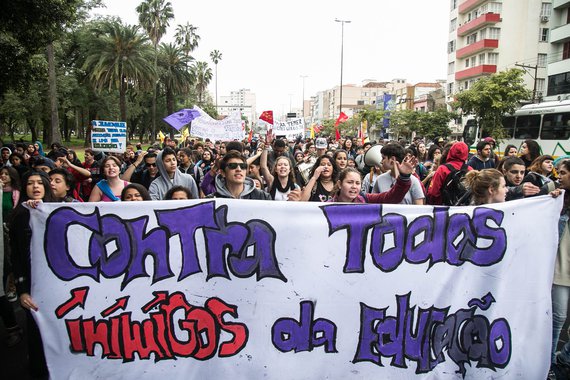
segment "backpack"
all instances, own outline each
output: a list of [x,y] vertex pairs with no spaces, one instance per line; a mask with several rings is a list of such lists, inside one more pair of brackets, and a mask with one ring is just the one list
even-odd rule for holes
[[444,164],[451,171],[446,177],[443,184],[441,192],[442,198],[442,204],[450,206],[463,205],[469,204],[469,198],[471,197],[466,196],[467,190],[463,183],[463,179],[468,171],[468,165],[464,163],[459,170],[455,169],[451,164]]

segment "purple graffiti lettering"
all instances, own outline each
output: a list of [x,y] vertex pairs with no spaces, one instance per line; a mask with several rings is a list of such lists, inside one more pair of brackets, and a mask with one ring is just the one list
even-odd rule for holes
[[326,353],[336,353],[336,340],[337,328],[335,324],[329,320],[322,318],[313,321],[315,304],[311,301],[303,301],[300,305],[300,317],[298,322],[292,318],[280,318],[272,325],[272,341],[274,346],[281,352],[288,352],[292,351],[296,352],[311,351],[317,347],[323,346]]
[[[415,307],[410,306],[411,293],[396,297],[397,303],[396,316],[387,315],[388,308],[376,309],[361,303],[361,327],[358,346],[353,362],[368,361],[382,367],[382,358],[392,358],[390,366],[407,369],[406,359],[416,363],[416,374],[431,372],[440,363],[445,362],[445,353],[458,367],[458,371],[464,378],[466,374],[466,365],[476,361],[477,367],[490,369],[505,368],[510,359],[511,349],[511,335],[508,323],[504,318],[491,322],[484,316],[475,314],[476,306],[466,309],[461,309],[454,313],[448,315],[449,308],[439,309],[432,307],[428,309],[418,309],[416,318]],[[490,294],[485,301],[492,303]]]
[[[472,216],[463,213],[450,215],[448,207],[434,207],[433,214],[420,216],[408,222],[405,216],[393,213],[382,215],[381,205],[371,205],[361,208],[352,208],[349,213],[346,208],[351,205],[327,205],[321,207],[329,225],[329,236],[342,229],[347,230],[346,249],[346,260],[343,273],[364,272],[364,257],[365,247],[370,243],[370,253],[374,265],[384,272],[389,272],[398,268],[404,261],[413,264],[429,262],[428,270],[437,263],[445,262],[456,267],[468,262],[478,266],[489,266],[501,261],[506,251],[507,245],[506,232],[501,226],[504,216],[503,212],[482,207],[475,208]],[[372,229],[370,242],[367,236]]]
[[329,236],[335,232],[343,229],[347,230],[348,237],[346,247],[347,257],[344,268],[344,273],[360,273],[364,272],[364,255],[366,244],[368,229],[375,224],[377,224],[382,211],[382,205],[362,205],[356,208],[346,205],[333,205],[335,204],[321,207],[321,208],[327,219],[329,226]]

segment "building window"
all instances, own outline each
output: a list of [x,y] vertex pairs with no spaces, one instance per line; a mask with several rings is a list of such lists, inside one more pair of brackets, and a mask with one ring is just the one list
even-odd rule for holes
[[452,82],[447,84],[447,92],[448,94],[452,94],[453,93],[454,83]]
[[568,73],[564,73],[553,75],[548,77],[548,90],[547,95],[550,96],[561,94],[565,94],[570,93],[570,72],[566,72]]
[[457,22],[457,18],[455,18],[450,21],[450,32],[454,31],[456,30]]
[[485,64],[485,53],[481,53],[483,54],[479,54],[479,61],[480,65],[481,65]]
[[488,64],[495,65],[498,63],[498,53],[488,53],[488,57],[487,55],[488,60]]
[[549,38],[549,29],[547,28],[540,28],[539,33],[539,42],[548,42]]
[[489,13],[493,13],[500,14],[502,10],[502,5],[501,3],[493,2],[488,4],[486,5],[488,5],[488,9],[487,9]]
[[500,37],[500,28],[491,27],[489,28],[488,29],[488,38],[491,39],[499,39]]
[[467,90],[469,89],[469,81],[465,81],[464,84],[464,89]]
[[541,6],[541,12],[540,16],[543,17],[550,17],[552,12],[552,4],[550,3],[543,2]]
[[453,53],[455,50],[455,45],[456,41],[454,40],[448,42],[448,53]]
[[547,61],[547,54],[538,54],[537,65],[539,67],[546,67]]
[[448,70],[447,74],[450,75],[454,74],[455,70],[455,62],[452,62],[448,63]]
[[545,89],[545,79],[543,78],[537,78],[536,81],[536,91],[542,93]]
[[468,36],[467,39],[467,45],[469,45],[475,43],[477,40],[477,33],[475,33],[473,34]]
[[453,10],[457,8],[457,0],[451,0],[451,10]]
[[[563,51],[562,58],[563,60],[568,59],[570,58],[570,40],[569,42],[565,42],[563,46]],[[570,14],[570,7],[568,13]]]

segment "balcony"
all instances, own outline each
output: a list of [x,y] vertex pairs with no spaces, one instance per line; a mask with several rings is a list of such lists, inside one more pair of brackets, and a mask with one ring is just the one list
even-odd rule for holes
[[496,39],[483,39],[472,44],[464,47],[456,51],[456,58],[458,59],[475,54],[481,51],[486,50],[498,48],[499,41]]
[[465,0],[459,5],[458,10],[459,14],[463,14],[468,12],[472,10],[478,6],[486,1],[487,0]]
[[459,71],[455,73],[455,80],[457,81],[474,77],[482,75],[486,75],[496,73],[497,69],[497,65],[480,65],[478,66],[472,67],[465,70]]
[[569,40],[570,40],[570,24],[567,24],[554,28],[550,30],[550,43],[563,43]]
[[482,15],[475,19],[462,25],[463,26],[459,27],[457,32],[458,36],[464,36],[470,33],[475,30],[487,25],[495,24],[501,21],[500,14],[492,13],[488,13]]

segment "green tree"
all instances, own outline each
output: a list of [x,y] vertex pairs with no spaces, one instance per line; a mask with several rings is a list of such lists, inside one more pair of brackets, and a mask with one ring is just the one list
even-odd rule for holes
[[162,43],[160,46],[158,63],[159,67],[160,82],[164,85],[166,98],[166,107],[168,114],[172,114],[175,110],[175,94],[186,94],[193,82],[192,76],[186,69],[192,58],[185,55],[181,48],[175,45]]
[[419,129],[421,117],[420,113],[416,111],[408,109],[392,111],[390,115],[390,134],[396,139],[402,138],[409,139],[411,138],[412,132],[417,132]]
[[185,25],[178,25],[176,29],[175,38],[176,43],[180,46],[188,58],[190,58],[190,53],[194,51],[198,46],[200,40],[200,36],[197,33],[198,28],[187,22]]
[[215,95],[216,99],[215,100],[215,105],[217,109],[218,103],[218,95],[217,91],[218,85],[218,81],[217,66],[219,62],[222,58],[222,54],[217,50],[212,50],[214,51],[210,52],[210,57],[212,61],[215,65]]
[[460,109],[463,115],[474,114],[481,128],[485,129],[488,133],[496,138],[503,138],[502,123],[502,117],[506,114],[513,113],[518,107],[523,100],[528,100],[531,96],[531,92],[525,88],[523,79],[524,71],[519,69],[514,68],[482,78],[477,81],[468,89],[458,94],[454,107]]
[[[153,45],[155,54],[154,59],[154,69],[155,75],[158,75],[157,65],[158,55],[158,45],[162,37],[165,33],[170,21],[174,18],[173,8],[170,2],[162,0],[144,0],[136,9],[139,15],[139,22],[147,32]],[[151,111],[152,115],[151,127],[153,139],[156,137],[156,104],[158,77],[155,77],[153,88],[153,98]]]
[[204,93],[212,78],[212,70],[208,66],[207,62],[199,61],[193,65],[192,70],[192,74],[195,79],[195,87],[197,92],[198,98],[198,102],[201,106],[203,103]]
[[124,25],[117,22],[104,22],[99,30],[94,31],[95,37],[91,44],[83,69],[87,71],[95,89],[99,91],[106,89],[110,91],[114,89],[119,91],[120,120],[127,121],[126,95],[128,90],[135,90],[139,88],[147,88],[154,83],[156,76],[152,63],[152,48],[148,43],[148,39],[140,33],[138,26]]
[[420,123],[418,133],[425,138],[429,140],[433,140],[437,137],[446,137],[451,134],[451,130],[449,127],[449,122],[455,117],[454,113],[448,111],[444,108],[438,108],[434,112],[424,113],[420,116]]

